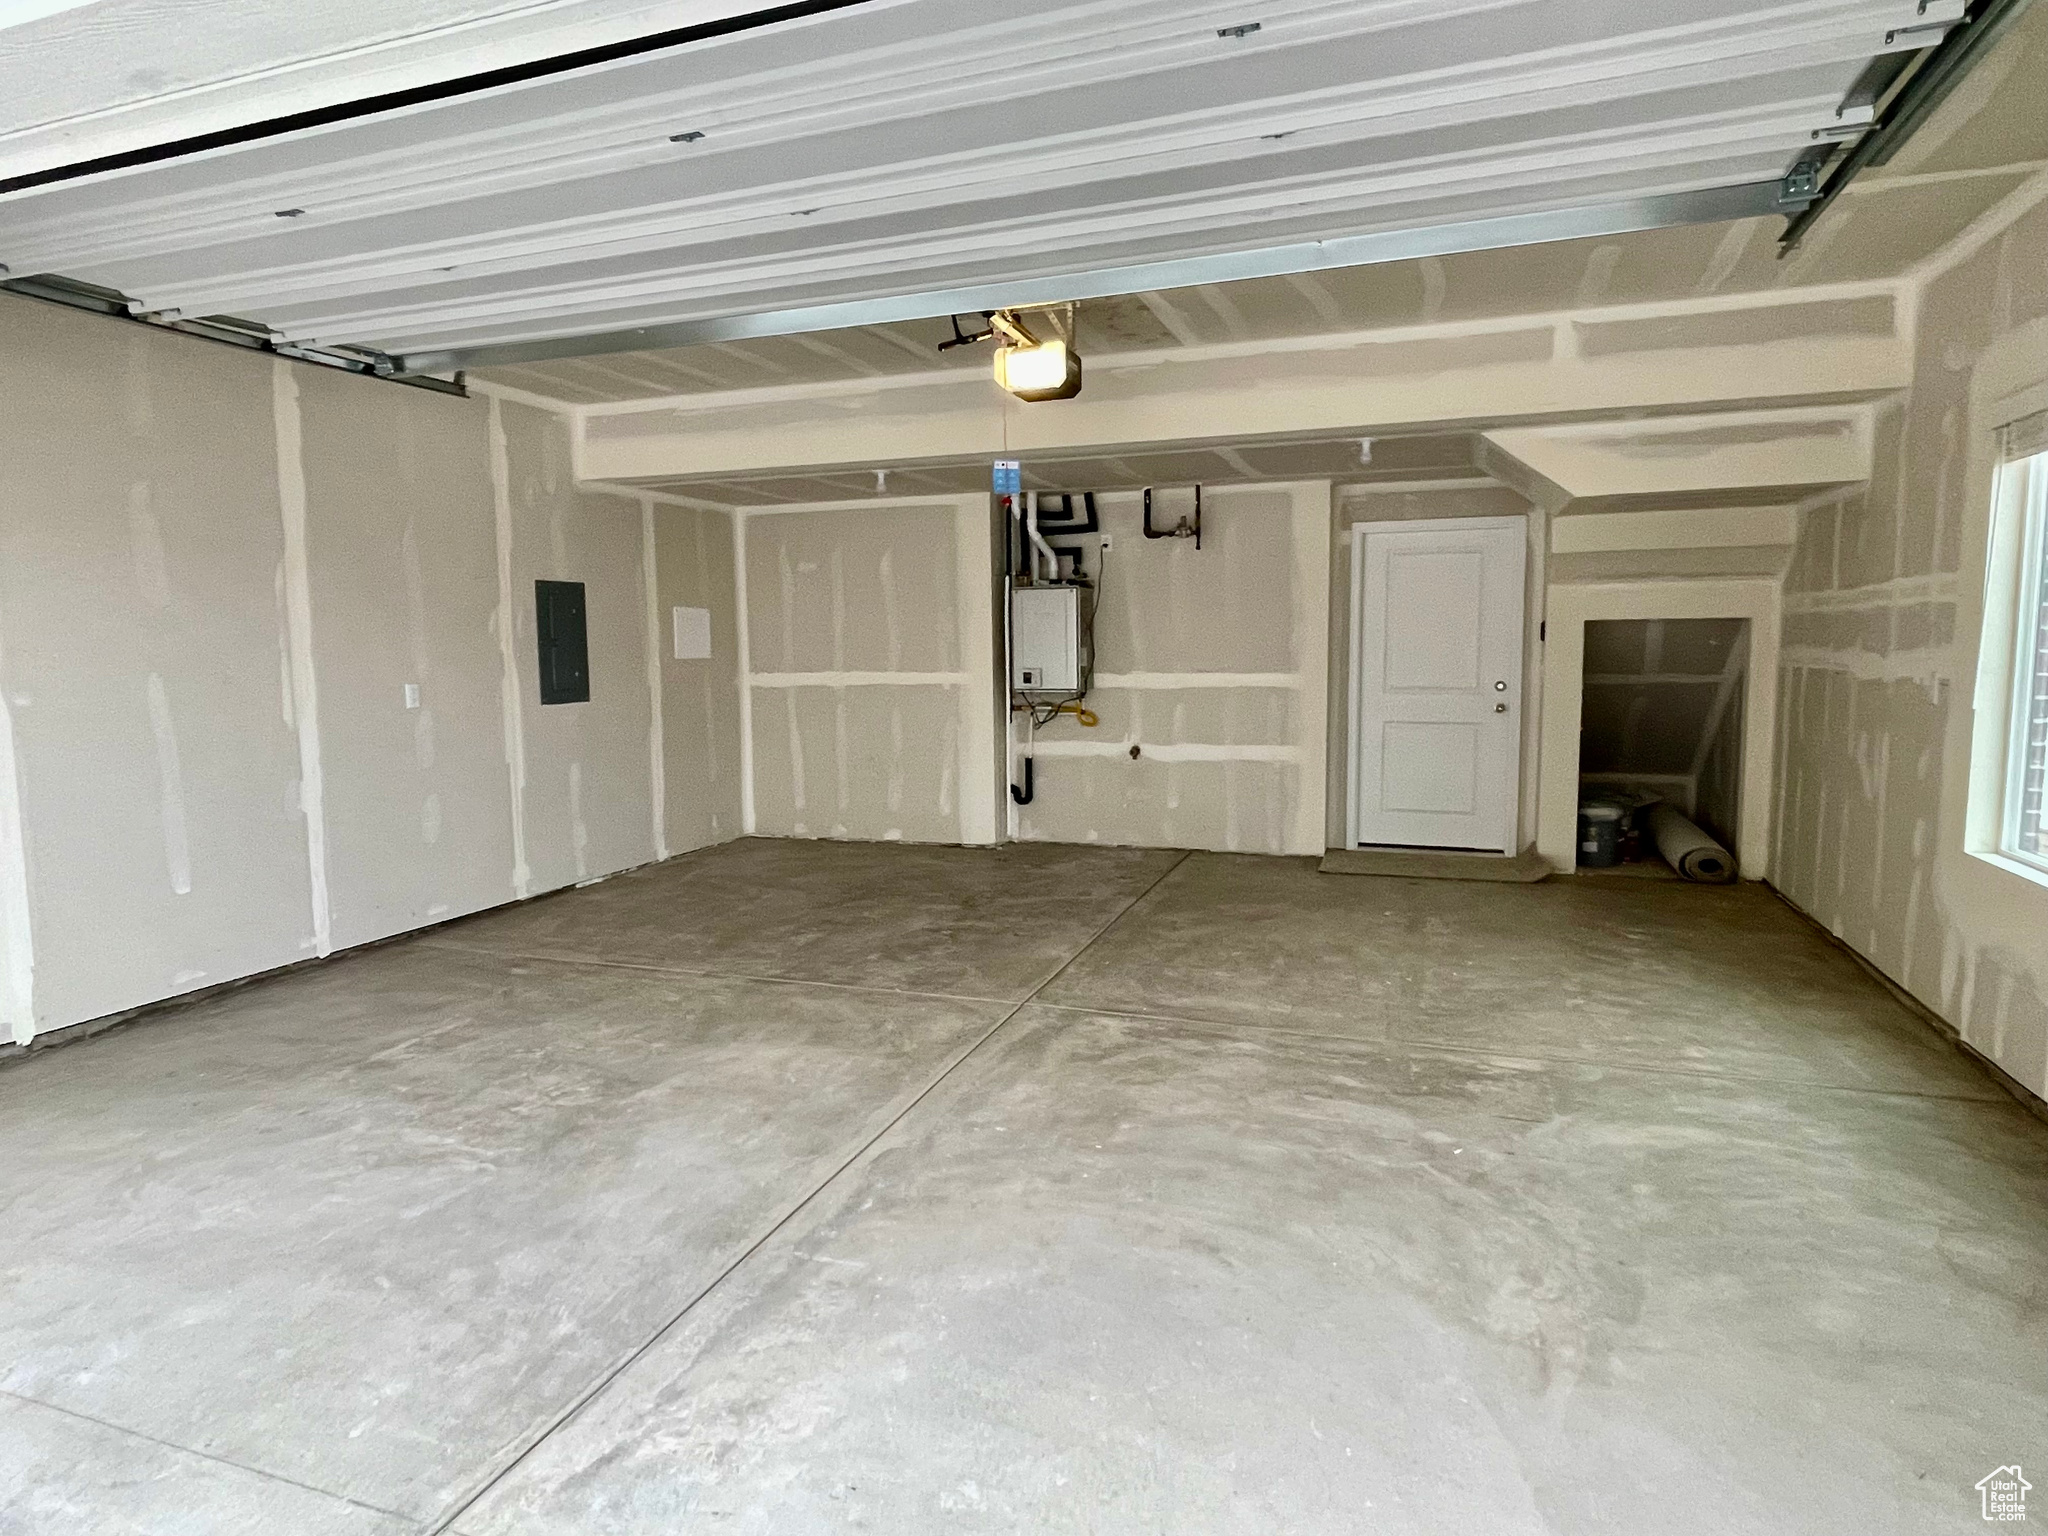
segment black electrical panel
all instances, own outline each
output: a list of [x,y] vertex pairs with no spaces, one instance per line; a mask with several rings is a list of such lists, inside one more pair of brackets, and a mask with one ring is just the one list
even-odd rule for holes
[[540,702],[545,705],[589,701],[590,691],[585,594],[585,584],[578,582],[540,580],[535,583],[539,666]]

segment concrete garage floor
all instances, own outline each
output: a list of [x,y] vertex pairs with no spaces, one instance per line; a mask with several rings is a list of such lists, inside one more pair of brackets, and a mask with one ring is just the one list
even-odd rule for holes
[[1534,887],[1318,876],[1312,861],[1029,846],[992,851],[746,841],[280,977],[0,1071],[0,1533],[318,1536],[851,1532],[1927,1533],[1980,1527],[1973,1483],[1999,1465],[2048,1461],[2048,1131],[1762,889],[1560,881]]

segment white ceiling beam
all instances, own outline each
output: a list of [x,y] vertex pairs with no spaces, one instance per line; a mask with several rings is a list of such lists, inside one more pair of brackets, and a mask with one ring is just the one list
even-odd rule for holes
[[803,335],[793,338],[798,345],[815,356],[825,358],[855,377],[877,377],[883,375],[886,370],[858,357],[842,346],[835,344],[821,336]]
[[[767,396],[590,407],[576,411],[584,472],[601,479],[834,472],[865,465],[955,464],[998,455],[1036,461],[1142,455],[1176,443],[1228,443],[1490,430],[1516,460],[1554,466],[1582,494],[1612,484],[1653,489],[1691,482],[1701,464],[1742,484],[1795,484],[1856,478],[1869,464],[1868,412],[1855,407],[1911,380],[1914,348],[1910,333],[1824,335],[1756,324],[1758,310],[1696,300],[1699,318],[1726,317],[1718,332],[1691,326],[1684,347],[1579,356],[1559,344],[1569,322],[1531,323],[1485,332],[1450,326],[1434,337],[1358,341],[1336,352],[1273,346],[1162,350],[1143,362],[1108,358],[1079,398],[1052,406],[1020,406],[984,379],[926,375],[823,394],[792,388]],[[1560,424],[1591,418],[1606,426]]]
[[1190,322],[1185,314],[1162,293],[1146,291],[1135,294],[1140,303],[1181,347],[1199,346],[1203,339]]
[[1243,341],[1251,338],[1251,328],[1243,313],[1225,290],[1214,283],[1205,283],[1195,290],[1203,301],[1217,317],[1226,331],[1228,341]]
[[933,354],[931,348],[914,340],[895,329],[885,326],[869,326],[861,328],[864,335],[893,347],[914,358],[927,367],[931,365]]
[[1333,329],[1345,324],[1345,312],[1327,288],[1311,274],[1288,274],[1285,280],[1294,291],[1302,297],[1322,324]]
[[714,341],[711,348],[720,355],[730,359],[743,368],[754,370],[780,378],[787,378],[792,372],[787,366],[763,355],[761,349],[737,345],[729,341]]
[[[1539,329],[1562,335],[1581,325],[1712,316],[1766,315],[1810,306],[1879,299],[1892,304],[1896,328],[1911,326],[1906,317],[1907,291],[1896,281],[1867,280],[1783,289],[1394,325],[1382,325],[1266,338],[1249,342],[1203,342],[1097,354],[1097,368],[1113,375],[1190,362],[1260,359],[1272,354],[1341,353],[1395,343],[1441,343]],[[838,401],[850,409],[866,409],[879,395],[955,384],[984,368],[949,365],[934,355],[925,369],[868,380],[818,380],[644,397],[594,404],[583,409],[584,416],[629,415],[649,410],[721,412],[760,405],[778,406],[801,400]],[[718,344],[708,350],[740,353],[739,344]]]
[[[1869,478],[1875,448],[1872,407],[1859,403],[1718,413],[1708,416],[1509,427],[1486,432],[1485,441],[1576,499],[1854,483]],[[1558,519],[1558,550],[1594,550],[1601,529],[1650,527],[1660,514],[1637,514],[1639,523],[1599,522],[1591,515]],[[1686,520],[1678,514],[1661,514],[1677,525]]]

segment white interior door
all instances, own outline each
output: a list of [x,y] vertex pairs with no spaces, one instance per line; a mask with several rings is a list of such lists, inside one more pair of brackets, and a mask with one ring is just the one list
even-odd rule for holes
[[1517,851],[1527,524],[1518,517],[1354,526],[1350,844]]

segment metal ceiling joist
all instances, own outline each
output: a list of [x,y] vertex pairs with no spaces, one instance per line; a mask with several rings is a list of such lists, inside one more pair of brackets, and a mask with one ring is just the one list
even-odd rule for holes
[[788,335],[965,314],[1008,307],[1033,306],[1474,251],[1797,212],[1806,202],[1779,182],[1764,182],[1567,209],[1398,230],[1267,249],[1227,253],[1037,279],[755,314],[741,314],[610,332],[497,345],[399,354],[393,360],[401,374],[442,373],[550,359]]

